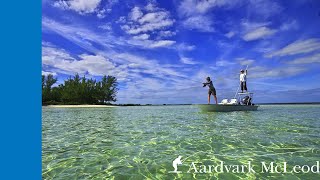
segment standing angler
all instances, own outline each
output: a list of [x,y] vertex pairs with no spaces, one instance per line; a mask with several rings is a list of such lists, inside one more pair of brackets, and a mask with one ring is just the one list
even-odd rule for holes
[[207,86],[207,84],[209,88],[208,93],[208,104],[210,104],[210,98],[211,94],[213,95],[216,103],[217,105],[217,100],[215,87],[214,87],[212,82],[210,78],[211,77],[208,77],[206,78],[207,82],[205,83],[203,83],[203,87]]
[[243,91],[244,89],[247,93],[247,89],[246,80],[247,70],[244,71],[243,68],[240,72],[240,78],[241,90],[243,94]]

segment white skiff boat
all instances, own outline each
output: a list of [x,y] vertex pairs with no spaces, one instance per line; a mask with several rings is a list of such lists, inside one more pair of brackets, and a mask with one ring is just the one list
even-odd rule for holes
[[197,106],[203,111],[206,112],[221,112],[240,111],[253,111],[257,110],[259,106],[252,103],[253,93],[249,92],[245,92],[247,93],[236,93],[238,94],[237,99],[235,98],[228,101],[228,99],[224,99],[218,104],[201,104]]

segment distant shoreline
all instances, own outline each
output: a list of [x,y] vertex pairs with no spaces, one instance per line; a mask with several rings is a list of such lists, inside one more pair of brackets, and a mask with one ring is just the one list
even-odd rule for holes
[[[173,106],[190,105],[199,105],[197,104],[121,104],[103,105],[90,105],[86,104],[88,105],[43,105],[43,107],[48,107],[65,108],[76,108],[80,107],[91,108],[89,107],[96,108],[109,108],[113,107],[130,106]],[[320,102],[302,102],[300,103],[256,103],[256,105],[304,105],[302,104],[309,105],[315,105],[320,104]]]
[[42,107],[47,107],[62,108],[99,108],[97,107],[102,108],[111,108],[116,107],[118,106],[110,105],[46,105],[48,106],[44,106]]
[[302,104],[300,105],[305,104],[320,104],[320,102],[298,102],[294,103],[296,102],[293,102],[289,103],[255,103],[258,105],[297,105]]

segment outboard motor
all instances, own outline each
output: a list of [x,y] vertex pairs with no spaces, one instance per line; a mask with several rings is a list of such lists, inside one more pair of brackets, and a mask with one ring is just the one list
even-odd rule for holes
[[251,105],[251,98],[248,96],[246,96],[242,99],[242,103],[245,105]]

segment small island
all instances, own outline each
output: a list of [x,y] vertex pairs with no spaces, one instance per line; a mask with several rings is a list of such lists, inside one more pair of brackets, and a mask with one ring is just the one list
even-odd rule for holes
[[63,107],[106,107],[112,105],[111,102],[115,102],[116,100],[117,89],[118,91],[117,85],[118,85],[116,77],[110,76],[103,76],[100,81],[98,81],[92,78],[88,79],[85,76],[81,77],[77,74],[72,77],[71,76],[62,83],[57,86],[53,87],[53,85],[59,80],[51,74],[46,76],[42,74],[42,105],[46,106]]

